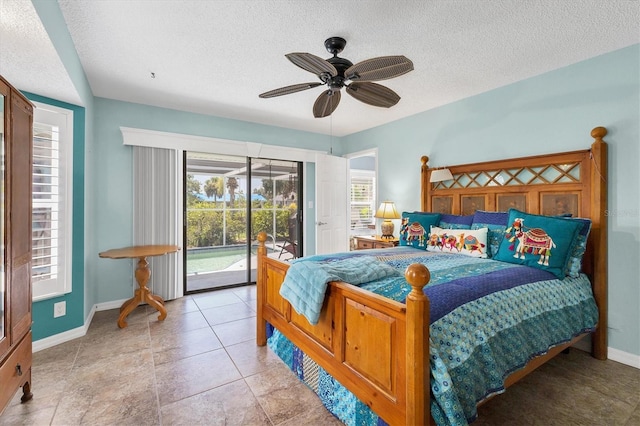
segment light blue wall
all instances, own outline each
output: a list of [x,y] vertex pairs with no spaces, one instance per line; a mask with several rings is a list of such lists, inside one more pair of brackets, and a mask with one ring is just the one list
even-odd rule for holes
[[[342,143],[350,153],[378,147],[380,199],[393,199],[400,211],[420,209],[419,197],[420,157],[428,154],[432,167],[574,150],[587,149],[593,141],[589,133],[595,126],[605,126],[609,132],[605,139],[609,144],[609,174],[608,185],[609,207],[609,346],[626,352],[640,355],[640,214],[640,93],[639,44],[601,56],[369,130],[344,137]],[[403,145],[403,152],[397,153],[397,145]]]
[[[328,150],[330,146],[330,137],[323,135],[252,123],[100,98],[95,98],[96,116],[101,118],[95,122],[95,156],[100,159],[88,173],[95,183],[92,189],[98,195],[95,199],[95,244],[86,248],[92,254],[87,261],[93,273],[90,279],[96,290],[95,303],[107,302],[131,297],[134,261],[118,261],[97,258],[97,253],[108,249],[132,245],[133,190],[132,181],[132,147],[124,146],[120,126],[183,134],[211,137],[317,150]],[[305,199],[313,195],[314,176],[312,167],[307,170],[307,185]],[[311,235],[315,228],[308,219],[307,235]],[[316,241],[306,236],[307,248],[313,248],[309,244]]]

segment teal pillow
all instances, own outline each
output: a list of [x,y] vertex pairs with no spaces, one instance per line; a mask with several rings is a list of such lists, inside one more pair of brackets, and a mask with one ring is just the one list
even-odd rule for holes
[[440,220],[440,213],[404,212],[402,214],[401,227],[399,235],[399,245],[404,246],[411,246],[426,250],[428,236],[431,226],[436,226]]
[[583,224],[579,222],[557,217],[545,216],[525,213],[515,209],[509,209],[509,215],[508,226],[497,253],[493,258],[501,261],[525,265],[549,271],[562,280],[565,276],[565,268],[576,241],[576,236]]

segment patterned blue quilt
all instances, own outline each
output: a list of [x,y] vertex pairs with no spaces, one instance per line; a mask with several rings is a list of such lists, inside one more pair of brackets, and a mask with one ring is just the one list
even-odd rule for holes
[[[385,265],[390,265],[400,273],[359,285],[370,291],[398,301],[404,301],[411,289],[401,274],[412,263],[423,263],[429,267],[431,280],[424,290],[431,302],[430,332],[431,413],[438,425],[465,425],[476,419],[476,403],[504,390],[504,378],[525,365],[531,358],[545,353],[552,347],[570,340],[581,333],[594,330],[598,319],[598,313],[587,276],[559,280],[551,273],[530,267],[454,254],[430,252],[409,247],[392,248],[307,257],[312,262],[329,262],[361,256],[374,256]],[[368,425],[385,424],[374,413],[275,329],[268,327],[268,344],[290,367],[298,376],[318,394],[326,407],[344,423],[350,425]]]

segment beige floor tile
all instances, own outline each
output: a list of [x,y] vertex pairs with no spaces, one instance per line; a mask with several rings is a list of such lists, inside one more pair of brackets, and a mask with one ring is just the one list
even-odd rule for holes
[[155,365],[177,360],[203,353],[222,348],[222,345],[213,331],[210,327],[205,327],[194,330],[182,332],[161,332],[157,330],[151,337],[151,344],[153,351]]
[[251,310],[244,302],[241,302],[202,310],[202,313],[209,324],[212,326],[246,318],[255,317],[255,311]]
[[275,364],[283,364],[278,356],[266,346],[257,346],[255,340],[247,341],[224,347],[243,377],[245,377],[268,370]]
[[158,397],[162,406],[197,394],[240,379],[242,377],[224,349],[219,349],[190,357],[161,364],[155,367],[158,392]]
[[280,363],[279,365],[275,365],[270,370],[247,377],[245,380],[274,425],[278,424],[302,415],[312,410],[322,406],[320,400],[314,392],[297,378],[284,364]]
[[630,417],[625,424],[625,426],[636,426],[640,425],[640,403],[639,403]]
[[257,290],[256,285],[251,285],[249,286],[245,286],[232,289],[232,292],[244,302],[249,302],[257,300]]
[[200,311],[194,311],[192,312],[177,312],[169,316],[168,314],[164,321],[157,321],[153,313],[149,318],[149,330],[151,335],[155,335],[157,333],[180,333],[207,327],[210,326]]
[[192,296],[199,309],[203,310],[226,305],[233,304],[243,301],[230,290],[219,290],[214,292],[202,293]]
[[192,297],[188,295],[177,299],[165,301],[165,308],[167,311],[168,315],[181,313],[194,312],[199,310],[198,306],[195,302]]
[[156,425],[160,423],[159,410],[153,377],[145,377],[138,374],[127,378],[120,377],[108,383],[92,384],[70,388],[65,396],[60,401],[51,425]]
[[9,425],[13,426],[22,425],[28,426],[37,425],[49,425],[54,415],[57,406],[61,398],[61,392],[53,392],[49,393],[45,388],[41,387],[31,391],[34,393],[33,399],[25,403],[21,403],[20,399],[22,396],[22,388],[17,392],[10,404],[5,410],[0,417],[0,425]]
[[163,406],[161,410],[163,424],[170,425],[202,425],[213,426],[254,425],[272,425],[244,380],[239,380]]
[[242,342],[251,340],[255,341],[256,335],[256,327],[255,318],[248,318],[212,326],[214,331],[224,346],[227,346]]
[[329,412],[324,406],[321,406],[316,408],[311,409],[304,413],[276,425],[279,426],[316,426],[320,425],[325,426],[339,426],[344,424]]

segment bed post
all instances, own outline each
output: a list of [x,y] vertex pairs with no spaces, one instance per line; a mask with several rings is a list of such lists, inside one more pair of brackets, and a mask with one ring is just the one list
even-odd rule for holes
[[426,212],[430,210],[431,205],[430,200],[430,195],[429,193],[430,187],[428,165],[429,156],[422,156],[421,159],[421,202],[420,211]]
[[262,346],[266,345],[266,322],[263,316],[263,305],[265,298],[265,283],[266,277],[264,276],[265,272],[264,259],[266,256],[266,248],[265,243],[267,239],[267,234],[264,232],[260,232],[257,237],[259,244],[257,256],[258,257],[257,284],[256,282],[257,290],[257,305],[256,324],[257,328],[256,339],[257,346]]
[[593,246],[593,287],[594,295],[599,311],[599,317],[598,326],[592,337],[592,356],[598,359],[605,360],[608,355],[607,330],[608,308],[607,304],[608,256],[607,229],[608,225],[607,194],[607,182],[605,176],[607,176],[607,144],[602,139],[607,133],[607,129],[603,127],[596,127],[591,131],[591,135],[595,140],[591,147],[592,170],[591,175],[591,211],[592,226],[591,235]]
[[430,273],[427,267],[421,264],[410,264],[405,271],[405,279],[413,287],[406,299],[407,312],[406,317],[407,334],[406,339],[407,348],[406,353],[407,388],[406,397],[406,425],[426,425],[430,423],[430,386],[429,329],[430,319],[429,315],[430,303],[422,288],[429,282]]

